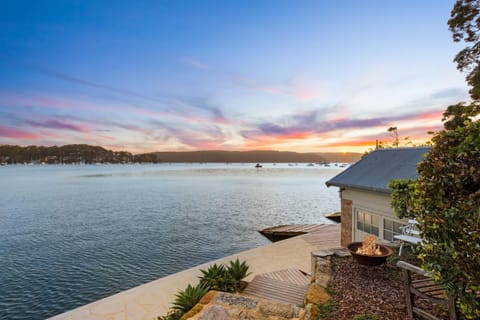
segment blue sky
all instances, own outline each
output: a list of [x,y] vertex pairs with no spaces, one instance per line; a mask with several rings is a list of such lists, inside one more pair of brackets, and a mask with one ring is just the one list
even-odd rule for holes
[[457,71],[452,59],[463,46],[453,42],[446,24],[454,1],[440,0],[410,1],[350,1],[3,1],[0,15],[0,144],[39,145],[60,145],[74,143],[85,143],[134,152],[200,150],[285,150],[302,152],[333,151],[363,151],[374,145],[376,140],[391,141],[387,128],[397,125],[401,139],[407,136],[417,143],[428,140],[426,132],[441,129],[441,113],[449,104],[469,100],[463,75]]

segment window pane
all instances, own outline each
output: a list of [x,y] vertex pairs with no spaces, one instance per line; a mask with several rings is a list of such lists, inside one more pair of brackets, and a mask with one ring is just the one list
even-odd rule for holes
[[371,225],[365,223],[364,228],[364,232],[369,233],[371,233]]
[[366,213],[365,214],[365,224],[371,224],[371,215]]
[[363,231],[364,229],[363,223],[358,221],[357,224],[357,229]]
[[393,222],[390,220],[384,219],[384,229],[392,231],[390,230],[393,230]]
[[402,233],[402,229],[400,227],[404,226],[403,225],[403,224],[395,222],[393,223],[394,227],[393,231],[398,234]]
[[357,212],[357,221],[362,222],[363,224],[364,220],[363,213],[361,212]]
[[372,225],[378,228],[379,226],[379,217],[374,215],[372,217]]
[[379,236],[379,228],[374,226],[372,226],[371,231],[371,233],[377,236]]
[[393,241],[393,236],[391,231],[387,230],[384,229],[383,236],[384,240],[391,241]]

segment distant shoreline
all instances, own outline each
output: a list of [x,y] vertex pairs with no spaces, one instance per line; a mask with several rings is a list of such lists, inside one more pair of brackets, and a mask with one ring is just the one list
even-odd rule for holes
[[73,163],[82,164],[108,163],[112,164],[143,163],[328,163],[332,162],[341,163],[350,163],[358,161],[361,157],[362,153],[301,153],[285,151],[263,151],[259,150],[249,151],[221,151],[217,150],[209,151],[160,152],[154,152],[135,155],[129,152],[108,150],[102,147],[83,144],[46,147],[42,146],[26,146],[0,145],[0,164],[32,163],[39,164],[69,164]]
[[274,166],[278,164],[281,165],[287,165],[290,167],[303,167],[307,166],[312,167],[316,166],[331,167],[343,167],[352,164],[352,162],[327,162],[321,163],[299,162],[266,162],[262,163],[252,162],[157,162],[159,163],[144,162],[113,163],[43,163],[34,162],[36,163],[0,163],[0,166],[94,166],[125,165],[125,166],[132,165],[171,165],[175,164],[196,165],[205,165],[212,164],[219,165],[223,164],[227,166],[230,165],[251,165],[255,168],[255,164],[261,164],[260,168],[261,168],[270,164]]

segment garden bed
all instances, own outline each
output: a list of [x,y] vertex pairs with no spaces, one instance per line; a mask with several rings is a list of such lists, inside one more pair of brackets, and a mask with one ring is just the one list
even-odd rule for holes
[[[363,266],[357,263],[350,257],[343,258],[337,257],[333,257],[332,262],[333,273],[331,284],[332,297],[334,302],[322,309],[323,317],[320,319],[341,320],[351,320],[354,316],[364,314],[372,314],[383,320],[407,320],[408,318],[401,272],[399,268],[395,267],[392,263],[388,262],[385,266],[373,267]],[[421,299],[415,302],[418,306],[430,310],[435,307],[429,301]],[[448,316],[441,310],[436,310],[438,317],[448,319]]]

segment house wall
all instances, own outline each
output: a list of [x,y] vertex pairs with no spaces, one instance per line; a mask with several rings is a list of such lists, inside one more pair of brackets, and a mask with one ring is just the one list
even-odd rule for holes
[[379,226],[379,236],[380,240],[383,239],[383,224],[384,218],[398,222],[403,222],[397,218],[390,204],[390,195],[385,193],[375,192],[349,188],[341,190],[341,210],[342,214],[341,241],[342,247],[353,241],[362,241],[366,233],[361,231],[356,228],[356,210],[369,213],[378,217],[380,221]]

